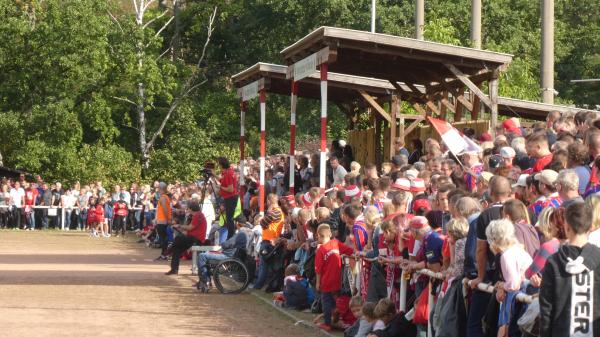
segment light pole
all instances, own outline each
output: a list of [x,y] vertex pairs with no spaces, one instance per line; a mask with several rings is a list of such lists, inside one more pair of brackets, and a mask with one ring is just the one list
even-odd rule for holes
[[376,0],[371,0],[371,33],[375,33],[376,28]]

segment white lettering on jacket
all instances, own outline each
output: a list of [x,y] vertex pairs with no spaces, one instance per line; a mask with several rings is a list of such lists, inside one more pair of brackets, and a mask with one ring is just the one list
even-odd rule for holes
[[590,337],[594,336],[593,325],[593,316],[594,276],[594,271],[582,271],[584,272],[572,276],[570,328],[570,336],[575,337]]

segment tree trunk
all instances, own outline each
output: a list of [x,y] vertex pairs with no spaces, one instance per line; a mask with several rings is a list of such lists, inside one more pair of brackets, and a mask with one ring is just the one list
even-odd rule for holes
[[180,18],[181,14],[180,12],[181,0],[173,0],[173,11],[175,24],[174,31],[173,39],[172,56],[172,61],[175,61],[181,57],[180,53],[181,29],[181,22]]

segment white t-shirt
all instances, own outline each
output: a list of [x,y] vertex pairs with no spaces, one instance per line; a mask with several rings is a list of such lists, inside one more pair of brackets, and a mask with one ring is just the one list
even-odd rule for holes
[[77,200],[75,196],[71,195],[64,195],[63,198],[63,206],[66,208],[72,208],[75,206],[76,200]]
[[346,176],[347,172],[345,168],[341,165],[337,165],[339,166],[334,170],[333,174],[334,184],[335,185],[343,184],[344,182],[344,177]]
[[22,202],[24,195],[25,197],[25,192],[23,188],[16,189],[12,188],[10,191],[10,195],[12,199],[14,205],[19,208],[22,207]]

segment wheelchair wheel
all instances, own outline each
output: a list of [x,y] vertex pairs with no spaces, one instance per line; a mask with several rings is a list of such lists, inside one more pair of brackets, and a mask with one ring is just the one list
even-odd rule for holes
[[222,261],[212,270],[212,274],[215,285],[220,292],[224,294],[234,294],[242,292],[247,288],[249,281],[249,274],[247,268],[240,260],[234,259],[227,259]]

